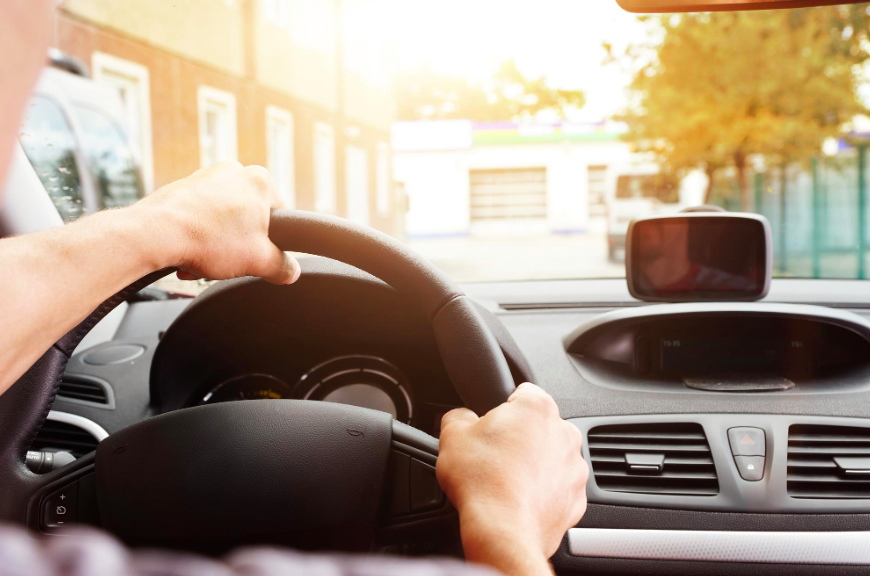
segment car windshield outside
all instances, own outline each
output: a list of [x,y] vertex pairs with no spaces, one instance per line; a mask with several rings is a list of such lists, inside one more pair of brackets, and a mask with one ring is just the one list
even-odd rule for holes
[[21,129],[21,144],[66,222],[97,209],[126,205],[158,187],[223,160],[268,166],[278,191],[292,207],[335,214],[374,227],[403,240],[458,281],[623,277],[625,234],[631,220],[706,204],[763,215],[772,223],[775,275],[784,278],[866,278],[868,274],[867,146],[870,142],[870,18],[868,4],[772,11],[639,16],[623,12],[614,1],[378,0],[126,0],[64,0],[57,5],[54,47],[67,68],[54,73],[79,76],[75,89],[94,90],[84,97],[40,86]]

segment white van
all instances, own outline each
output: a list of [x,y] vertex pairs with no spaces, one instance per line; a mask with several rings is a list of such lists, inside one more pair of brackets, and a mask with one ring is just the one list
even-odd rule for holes
[[118,92],[110,87],[97,84],[85,76],[85,71],[70,65],[67,59],[65,69],[49,66],[43,71],[27,109],[19,134],[19,142],[62,218],[68,222],[86,213],[92,213],[103,208],[129,205],[144,195],[139,163],[128,140],[124,124],[124,105]]
[[607,223],[608,255],[611,261],[623,261],[625,254],[625,240],[628,227],[631,221],[642,217],[675,213],[687,207],[703,204],[707,178],[699,171],[693,171],[683,178],[679,179],[662,173],[656,164],[643,163],[630,166],[618,172],[612,181],[608,195],[608,212]]

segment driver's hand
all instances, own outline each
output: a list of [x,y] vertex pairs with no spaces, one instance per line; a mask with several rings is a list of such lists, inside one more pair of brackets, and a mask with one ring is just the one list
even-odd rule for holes
[[582,434],[575,426],[561,419],[557,405],[549,395],[537,386],[528,383],[519,386],[507,401],[481,418],[466,408],[453,410],[443,417],[437,471],[438,481],[459,513],[463,544],[468,560],[492,566],[507,574],[528,574],[550,572],[546,560],[555,553],[565,533],[583,517],[587,503],[585,489],[589,470],[581,454]]
[[300,269],[298,262],[275,246],[268,237],[271,209],[286,207],[274,186],[268,171],[260,166],[243,167],[239,162],[224,162],[209,168],[200,170],[188,177],[164,186],[130,208],[153,222],[155,231],[159,234],[155,249],[156,268],[178,266],[180,279],[224,279],[255,275],[275,284],[290,284],[299,277]]

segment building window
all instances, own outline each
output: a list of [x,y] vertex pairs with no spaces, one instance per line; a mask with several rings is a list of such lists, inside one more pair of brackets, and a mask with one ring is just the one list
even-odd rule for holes
[[120,93],[125,109],[125,129],[130,140],[130,144],[140,163],[144,190],[150,193],[153,189],[154,181],[150,93],[150,77],[148,67],[101,52],[94,52],[92,59],[93,78],[96,82],[114,87]]
[[264,19],[273,24],[282,28],[289,29],[290,25],[290,0],[262,0],[262,11]]
[[470,215],[472,221],[515,219],[542,219],[547,217],[547,181],[545,168],[511,168],[507,169],[470,170]]
[[369,209],[369,183],[368,154],[364,147],[349,145],[346,149],[346,177],[347,199],[347,218],[362,225],[368,225],[370,220]]
[[335,136],[333,127],[329,124],[317,122],[314,128],[314,166],[315,188],[315,210],[327,213],[335,213],[337,208],[336,203],[336,177],[335,154]]
[[198,105],[201,166],[208,167],[224,161],[237,159],[237,129],[235,96],[228,92],[205,86],[201,86],[198,91]]
[[378,142],[377,147],[376,172],[376,202],[377,210],[380,216],[388,216],[390,212],[391,196],[391,188],[392,180],[390,176],[390,168],[389,145],[385,142]]
[[295,165],[294,142],[294,122],[292,114],[286,110],[268,105],[266,112],[267,160],[267,166],[271,174],[276,188],[291,209],[295,207]]
[[590,165],[587,169],[588,193],[589,216],[606,216],[607,206],[607,173],[608,167],[605,165]]

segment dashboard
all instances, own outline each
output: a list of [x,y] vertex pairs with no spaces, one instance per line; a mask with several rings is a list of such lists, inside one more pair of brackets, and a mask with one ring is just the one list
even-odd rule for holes
[[231,401],[296,399],[342,403],[387,412],[395,419],[408,425],[413,421],[414,409],[408,381],[397,367],[380,357],[360,355],[345,355],[328,360],[310,369],[292,387],[275,376],[263,373],[250,373],[233,376],[221,382],[207,391],[201,400],[191,399],[190,405],[200,405]]
[[[216,286],[177,317],[163,334],[150,367],[151,404],[160,412],[209,403],[255,399],[290,399],[338,402],[386,411],[398,420],[437,436],[442,414],[461,404],[440,362],[439,353],[425,318],[389,286],[354,270],[323,259],[310,264],[306,280],[293,292],[251,279],[241,279]],[[349,273],[336,283],[336,270]]]
[[[837,559],[793,550],[813,532],[817,541],[850,543],[870,526],[870,297],[861,281],[774,280],[767,298],[757,303],[645,304],[630,297],[623,279],[472,284],[462,287],[477,302],[501,345],[517,382],[536,381],[556,399],[562,415],[585,433],[584,456],[591,465],[588,512],[552,560],[558,572],[674,574],[698,572],[698,561],[708,562],[703,573],[743,573],[761,565],[770,574],[861,573],[851,552]],[[78,422],[99,436],[160,413],[205,403],[251,399],[301,398],[348,403],[381,409],[437,437],[442,414],[461,404],[443,368],[427,321],[392,288],[354,268],[319,258],[303,258],[303,279],[292,287],[277,287],[248,279],[219,283],[193,304],[188,300],[133,303],[122,315],[108,340],[81,350],[71,360],[50,422]],[[716,542],[740,537],[742,554],[729,559],[715,556]],[[639,550],[631,534],[656,529],[657,551]],[[104,389],[105,403],[75,397],[83,382]],[[758,550],[756,542],[782,554],[774,562]]]

